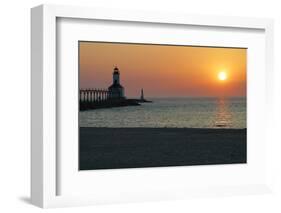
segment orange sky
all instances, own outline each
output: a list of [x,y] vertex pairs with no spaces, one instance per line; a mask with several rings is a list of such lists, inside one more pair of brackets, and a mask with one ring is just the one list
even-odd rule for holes
[[[119,68],[120,72],[121,83],[124,87],[126,97],[139,97],[141,88],[143,88],[146,97],[181,97],[190,96],[194,97],[241,96],[246,96],[246,58],[247,50],[240,48],[217,48],[205,47],[183,46],[131,44],[92,42],[79,42],[79,50],[80,88],[107,88],[112,82],[112,72],[115,65]],[[226,71],[228,78],[224,81],[219,81],[217,76],[220,71]]]

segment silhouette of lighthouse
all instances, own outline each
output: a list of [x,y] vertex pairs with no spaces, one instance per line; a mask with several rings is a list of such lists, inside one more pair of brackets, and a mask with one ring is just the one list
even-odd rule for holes
[[143,102],[144,98],[144,93],[142,88],[141,90],[141,95],[140,100],[142,100]]
[[112,85],[108,88],[109,92],[109,98],[114,99],[120,99],[125,98],[124,92],[124,88],[120,83],[120,73],[118,68],[116,66],[113,71],[113,81]]

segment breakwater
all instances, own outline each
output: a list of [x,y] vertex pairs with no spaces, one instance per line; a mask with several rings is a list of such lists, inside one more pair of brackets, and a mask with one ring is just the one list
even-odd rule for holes
[[107,90],[99,89],[88,89],[84,90],[80,90],[79,105],[80,112],[81,111],[94,109],[109,108],[115,107],[134,106],[138,106],[142,104],[140,103],[150,102],[152,102],[145,99],[128,99],[123,97],[119,97]]

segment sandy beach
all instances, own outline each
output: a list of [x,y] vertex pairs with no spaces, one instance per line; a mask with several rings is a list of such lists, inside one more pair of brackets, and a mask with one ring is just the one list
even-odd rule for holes
[[125,168],[148,167],[171,166],[219,164],[246,163],[246,129],[204,129],[182,128],[106,128],[80,127],[79,164],[80,170],[104,169]]
[[174,166],[195,165],[218,164],[246,163],[246,129],[203,129],[181,128],[104,128],[80,127],[80,147],[79,164],[80,170],[105,169],[145,167]]

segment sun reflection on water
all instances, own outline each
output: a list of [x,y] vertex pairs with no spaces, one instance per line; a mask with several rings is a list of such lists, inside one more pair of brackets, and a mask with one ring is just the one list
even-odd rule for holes
[[226,98],[218,98],[217,100],[215,116],[214,125],[214,127],[219,128],[228,128],[232,127],[232,114],[230,109],[229,102]]

